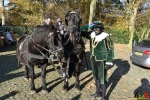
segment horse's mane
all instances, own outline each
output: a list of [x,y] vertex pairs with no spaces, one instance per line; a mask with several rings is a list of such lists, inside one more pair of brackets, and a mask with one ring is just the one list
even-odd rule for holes
[[56,30],[55,26],[51,23],[52,24],[42,26],[40,25],[35,26],[34,32],[32,34],[33,39],[34,37],[35,42],[37,42],[37,43],[41,41],[43,41],[43,39],[48,38],[49,33],[51,32],[55,32]]
[[33,33],[39,34],[43,34],[43,31],[45,33],[47,31],[51,32],[49,31],[55,31],[56,30],[55,26],[51,23],[48,25],[42,25],[44,26],[40,25],[35,26],[35,29]]
[[18,42],[19,44],[21,40],[27,37],[26,36],[25,34],[21,36],[18,40],[16,44],[17,47],[18,44]]

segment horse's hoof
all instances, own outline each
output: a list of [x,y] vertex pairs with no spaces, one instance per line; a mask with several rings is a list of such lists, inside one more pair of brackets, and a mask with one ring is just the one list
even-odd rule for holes
[[31,90],[30,93],[31,94],[35,94],[37,92],[35,90]]
[[24,76],[24,80],[27,81],[30,79],[26,77],[25,78]]
[[64,93],[68,92],[68,89],[62,89],[62,93]]
[[48,93],[48,90],[42,90],[41,92],[44,94]]
[[80,92],[81,90],[79,86],[75,86],[77,87],[74,87],[76,91],[76,92]]

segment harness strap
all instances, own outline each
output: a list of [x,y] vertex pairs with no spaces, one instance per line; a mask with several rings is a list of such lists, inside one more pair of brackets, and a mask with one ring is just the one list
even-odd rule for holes
[[43,56],[39,55],[37,55],[30,53],[26,51],[23,52],[25,53],[31,57],[38,59],[48,59],[48,57],[44,55],[45,56],[41,55]]

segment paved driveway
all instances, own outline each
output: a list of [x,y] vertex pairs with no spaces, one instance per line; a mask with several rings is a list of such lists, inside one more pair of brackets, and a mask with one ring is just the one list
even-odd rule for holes
[[[90,100],[89,95],[93,94],[95,91],[95,87],[90,65],[89,54],[89,50],[87,47],[87,57],[89,66],[89,70],[87,72],[83,69],[81,69],[80,82],[81,88],[81,92],[77,92],[73,87],[75,80],[76,79],[72,77],[69,81],[69,86],[70,90],[66,93],[62,93],[62,89],[63,83],[60,78],[58,74],[54,69],[52,66],[48,66],[47,69],[47,74],[46,78],[48,91],[50,91],[46,94],[42,94],[40,91],[41,83],[40,71],[42,70],[39,68],[35,68],[36,77],[35,82],[37,90],[37,93],[33,95],[29,94],[30,84],[30,80],[25,80],[23,76],[24,68],[25,67],[19,68],[17,66],[17,61],[15,53],[15,46],[10,46],[0,50],[0,100]],[[115,61],[114,59],[115,66],[108,71],[109,77],[109,79],[107,91],[107,98],[109,98],[109,100],[126,100],[130,99],[134,97],[134,93],[138,92],[142,95],[145,92],[149,93],[150,96],[150,69],[148,69],[134,65],[132,65],[129,59],[130,51],[126,46],[117,47],[119,46],[115,44]],[[85,46],[88,47],[88,45]]]

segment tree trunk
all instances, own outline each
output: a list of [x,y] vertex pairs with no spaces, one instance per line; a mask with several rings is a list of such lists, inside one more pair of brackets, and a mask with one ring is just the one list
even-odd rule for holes
[[2,0],[1,3],[1,4],[3,11],[1,12],[2,18],[2,26],[6,25],[5,24],[5,15],[4,11],[5,13],[4,1],[5,0]]
[[137,13],[138,8],[139,6],[142,2],[142,0],[135,0],[137,1],[134,0],[132,4],[129,6],[132,6],[130,9],[131,14],[130,17],[129,29],[130,33],[130,38],[128,46],[131,50],[132,47],[134,34],[135,32],[135,21]]
[[90,11],[89,22],[89,26],[95,16],[96,3],[97,0],[92,0],[90,6]]
[[134,7],[133,13],[131,14],[130,19],[130,23],[129,27],[130,35],[129,46],[128,44],[129,48],[132,48],[133,40],[134,35],[135,31],[135,20],[137,12],[138,7],[137,9],[137,7]]

